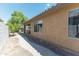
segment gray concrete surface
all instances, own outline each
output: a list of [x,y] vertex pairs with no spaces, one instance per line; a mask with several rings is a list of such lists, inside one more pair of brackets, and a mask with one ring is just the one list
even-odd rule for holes
[[6,26],[3,22],[0,22],[0,50],[1,50],[3,46],[4,46],[7,39],[9,39],[9,35],[8,30],[7,24]]
[[5,45],[1,51],[0,50],[0,55],[3,56],[57,56],[57,54],[47,48],[45,48],[45,47],[30,41],[29,40],[26,36],[18,35],[20,34],[16,33],[16,36],[11,37],[8,39],[7,40]]
[[37,51],[43,56],[57,56],[57,54],[47,48],[45,48],[45,47],[35,43],[30,41],[29,40],[26,36],[22,35],[21,35],[24,39],[25,40]]

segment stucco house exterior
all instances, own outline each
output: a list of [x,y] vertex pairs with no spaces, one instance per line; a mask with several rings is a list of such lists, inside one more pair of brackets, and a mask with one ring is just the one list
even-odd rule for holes
[[[26,21],[24,24],[25,26],[25,30],[24,32],[29,35],[33,40],[33,36],[35,38],[40,38],[35,40],[38,40],[39,42],[39,40],[47,42],[48,43],[44,43],[44,44],[48,44],[48,47],[51,49],[55,50],[55,52],[61,51],[59,53],[63,54],[64,55],[79,55],[79,3],[62,3],[64,4],[60,3],[62,4],[58,4],[54,7],[49,9],[44,12],[43,12],[29,20],[30,21]],[[28,28],[30,29],[26,29],[26,27]]]

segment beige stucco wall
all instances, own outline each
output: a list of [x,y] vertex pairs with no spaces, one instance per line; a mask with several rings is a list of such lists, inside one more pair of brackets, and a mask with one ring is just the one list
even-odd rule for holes
[[61,8],[54,12],[49,13],[47,16],[40,18],[38,19],[43,21],[43,27],[41,32],[34,32],[33,28],[34,24],[33,24],[35,21],[32,22],[32,30],[31,35],[35,36],[50,42],[53,43],[55,43],[63,46],[74,50],[77,51],[79,51],[79,39],[75,38],[72,38],[68,37],[68,12],[73,9],[75,8],[79,8],[79,4],[73,4],[69,5],[63,8]]

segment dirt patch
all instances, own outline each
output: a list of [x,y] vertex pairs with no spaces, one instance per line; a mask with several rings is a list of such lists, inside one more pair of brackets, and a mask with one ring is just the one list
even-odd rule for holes
[[3,50],[2,55],[17,56],[32,56],[32,53],[31,53],[27,50],[23,48],[19,45],[19,41],[17,37],[15,36],[12,37],[11,36],[9,40],[7,40],[6,45],[3,47],[2,52]]

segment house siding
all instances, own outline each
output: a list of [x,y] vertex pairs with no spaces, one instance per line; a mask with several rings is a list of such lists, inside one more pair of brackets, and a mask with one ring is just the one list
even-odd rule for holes
[[[70,4],[62,8],[57,9],[55,12],[53,12],[49,13],[43,17],[37,18],[39,19],[37,20],[32,21],[31,23],[32,27],[31,25],[32,28],[31,33],[32,36],[37,37],[51,43],[55,43],[65,47],[79,52],[79,39],[77,38],[78,39],[68,37],[68,14],[70,10],[77,8],[79,8],[79,4],[78,3],[74,4]],[[43,22],[43,26],[42,31],[38,32],[34,32],[33,28],[34,30],[34,22],[38,21],[38,20],[42,20]]]

